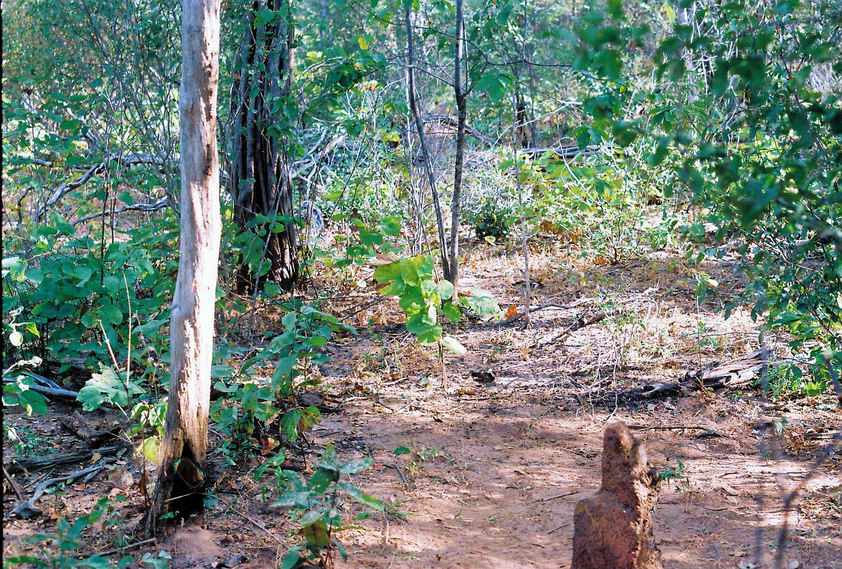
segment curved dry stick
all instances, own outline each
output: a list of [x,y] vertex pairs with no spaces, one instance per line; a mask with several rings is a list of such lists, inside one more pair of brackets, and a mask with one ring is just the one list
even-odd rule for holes
[[36,488],[31,498],[20,503],[13,509],[12,513],[21,518],[26,519],[40,515],[42,512],[36,505],[36,503],[47,489],[51,486],[58,483],[71,481],[86,475],[91,475],[105,468],[106,464],[115,460],[115,458],[110,457],[101,459],[97,465],[86,468],[69,475],[63,477],[51,478],[40,483]]

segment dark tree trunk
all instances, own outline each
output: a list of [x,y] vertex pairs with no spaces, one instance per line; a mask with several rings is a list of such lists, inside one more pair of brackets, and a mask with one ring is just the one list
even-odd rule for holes
[[457,110],[457,132],[454,176],[453,197],[451,207],[451,231],[449,247],[449,261],[445,268],[445,278],[451,282],[454,288],[453,301],[458,303],[458,273],[459,265],[458,261],[461,206],[461,196],[464,162],[464,153],[467,115],[466,94],[463,82],[463,72],[464,48],[465,42],[463,0],[456,0],[456,40],[454,62],[454,91]]
[[413,32],[411,20],[412,3],[405,3],[404,8],[405,23],[407,34],[407,57],[406,76],[407,98],[410,110],[418,132],[419,140],[424,160],[424,167],[427,175],[433,201],[437,224],[440,252],[444,274],[450,274],[448,250],[444,224],[440,201],[432,166],[431,158],[426,139],[423,121],[417,105],[414,68],[415,62],[415,53]]
[[[285,100],[290,94],[290,70],[293,33],[292,20],[288,0],[259,0],[248,12],[232,89],[232,111],[233,123],[230,152],[230,191],[234,204],[234,220],[243,229],[248,228],[257,215],[269,220],[249,228],[263,244],[263,254],[258,267],[251,267],[244,262],[237,276],[237,290],[241,293],[251,292],[268,279],[289,291],[298,278],[300,266],[297,247],[297,229],[293,221],[293,190],[289,173],[289,161],[283,150],[290,125],[285,123]],[[275,17],[267,22],[256,23],[255,15],[261,7],[275,11]],[[276,233],[271,229],[277,223],[283,224],[284,230]]]

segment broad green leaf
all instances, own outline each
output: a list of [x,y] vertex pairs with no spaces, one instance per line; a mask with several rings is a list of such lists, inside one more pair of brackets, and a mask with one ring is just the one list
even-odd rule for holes
[[438,293],[441,299],[444,300],[450,299],[453,295],[454,289],[453,285],[448,280],[442,279],[437,284],[438,289]]
[[103,304],[100,308],[99,314],[104,324],[117,325],[121,323],[123,319],[123,315],[120,309],[116,305],[110,304]]
[[294,409],[287,412],[281,417],[281,430],[285,437],[291,442],[295,442],[299,436],[298,431],[298,426],[302,417],[302,412],[298,409]]
[[292,547],[287,553],[284,557],[281,564],[280,569],[294,569],[297,565],[299,561],[300,557],[300,547]]
[[302,528],[300,533],[307,541],[320,548],[327,547],[330,543],[330,533],[324,520],[319,519],[314,522]]
[[46,400],[43,395],[30,389],[18,393],[20,404],[26,411],[28,415],[34,414],[44,414],[48,412],[48,408]]
[[338,481],[339,477],[339,472],[333,469],[323,467],[319,467],[310,478],[308,485],[308,489],[312,492],[319,494],[325,493],[332,483]]
[[348,462],[342,465],[339,470],[340,474],[355,474],[369,467],[373,462],[371,458],[366,458],[360,460]]
[[441,308],[441,312],[447,317],[450,322],[454,324],[458,322],[461,318],[461,312],[457,305],[453,303],[445,303]]
[[401,270],[400,262],[394,262],[388,264],[377,266],[374,272],[374,277],[377,282],[382,283],[391,282],[400,278]]
[[441,336],[441,343],[448,349],[452,352],[458,355],[462,355],[466,353],[467,349],[455,338],[451,336]]

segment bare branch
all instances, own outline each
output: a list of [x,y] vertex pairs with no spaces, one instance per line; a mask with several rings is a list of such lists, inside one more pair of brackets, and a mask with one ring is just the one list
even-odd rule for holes
[[170,206],[169,198],[165,197],[153,203],[147,203],[132,205],[127,205],[113,211],[103,211],[87,215],[78,219],[72,223],[75,226],[90,220],[108,215],[114,215],[128,211],[136,211],[147,212],[158,211]]
[[169,161],[151,153],[133,153],[129,154],[117,153],[113,153],[106,157],[102,162],[92,165],[78,178],[68,183],[62,184],[55,189],[46,203],[39,208],[36,213],[36,221],[42,220],[46,214],[47,208],[56,204],[68,193],[87,183],[93,176],[100,173],[110,161],[115,161],[124,166],[131,166],[145,164],[153,165],[161,167],[165,166],[169,162],[176,164],[178,159]]

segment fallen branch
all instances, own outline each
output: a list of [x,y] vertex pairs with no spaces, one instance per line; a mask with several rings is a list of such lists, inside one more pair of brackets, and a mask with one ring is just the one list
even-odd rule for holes
[[67,453],[15,459],[7,466],[10,473],[15,473],[27,471],[31,472],[56,466],[79,463],[90,459],[95,453],[104,456],[117,453],[122,450],[129,448],[131,445],[126,443],[122,444],[96,449],[88,449]]
[[[27,387],[33,391],[46,395],[57,397],[68,398],[75,400],[78,396],[78,392],[60,388],[48,387],[41,385],[31,385]],[[3,383],[15,383],[16,379],[5,377],[3,379]]]
[[78,178],[70,182],[62,184],[55,189],[48,200],[36,210],[36,221],[41,221],[46,214],[48,208],[56,204],[68,193],[76,189],[86,183],[95,175],[101,172],[109,162],[115,161],[124,166],[130,166],[144,164],[154,165],[163,167],[168,162],[164,159],[151,153],[133,153],[129,154],[117,153],[113,153],[106,157],[100,162],[91,166]]
[[3,471],[4,478],[9,484],[18,499],[22,502],[23,498],[20,487],[17,483],[8,472],[4,466]]
[[745,385],[755,378],[761,376],[768,364],[770,352],[765,347],[725,363],[700,370],[685,373],[685,381],[695,381],[705,387],[740,387]]
[[43,206],[39,207],[36,213],[36,222],[42,220],[46,213],[47,208],[57,203],[68,193],[74,190],[87,182],[92,177],[104,168],[104,163],[100,163],[92,166],[80,177],[66,184],[62,184],[56,188],[51,196]]
[[[458,128],[458,118],[449,115],[429,113],[424,113],[423,118],[424,122],[437,122],[453,128]],[[475,128],[466,124],[465,127],[465,133],[475,138],[487,146],[494,146],[495,142],[492,138],[484,134]]]
[[257,521],[235,508],[228,502],[218,495],[215,497],[232,511],[251,523],[281,545],[285,545],[283,541],[276,536],[265,527]]
[[37,501],[50,486],[63,482],[68,482],[74,480],[83,476],[93,474],[105,468],[107,458],[103,459],[99,464],[81,470],[75,473],[62,477],[48,479],[38,485],[35,490],[32,497],[20,503],[13,509],[12,513],[18,517],[24,519],[28,519],[39,515],[43,512],[36,505]]
[[583,490],[577,489],[575,490],[569,491],[559,494],[548,497],[542,498],[539,500],[542,502],[547,502],[566,497],[579,493]]
[[[583,298],[576,301],[568,305],[553,303],[549,303],[531,308],[527,311],[531,314],[532,313],[550,308],[563,309],[570,309],[586,303],[591,300]],[[494,327],[498,327],[510,324],[524,317],[525,313],[524,312],[502,321],[488,324],[485,326]]]
[[562,340],[571,333],[587,326],[600,322],[606,318],[606,314],[602,312],[599,312],[588,318],[581,316],[562,333],[556,340]]
[[54,381],[41,375],[28,371],[22,371],[21,374],[36,380],[39,383],[47,387],[58,389],[63,389],[61,385]]
[[144,540],[140,541],[130,544],[100,552],[99,555],[104,556],[112,555],[117,553],[121,553],[127,550],[132,549],[148,544],[156,542],[158,538],[151,538]]
[[552,153],[556,158],[566,159],[578,156],[587,156],[596,155],[602,153],[602,147],[598,145],[589,145],[581,150],[577,144],[554,147],[541,147],[522,149],[517,152],[534,157],[543,155],[547,153]]
[[397,471],[407,491],[410,487],[400,466],[396,464],[390,464],[384,464],[384,466],[394,469]]
[[756,378],[760,377],[768,366],[770,350],[763,348],[734,359],[726,363],[686,373],[683,381],[668,383],[660,382],[644,386],[639,395],[644,398],[653,398],[666,396],[686,390],[711,389],[744,387]]

